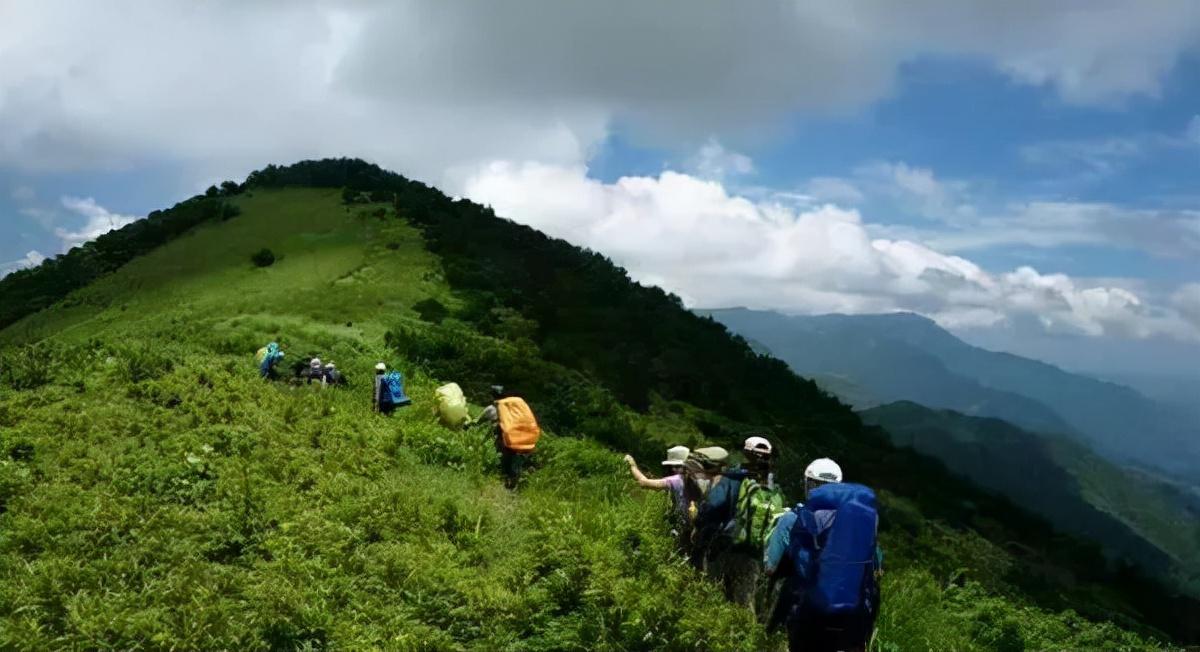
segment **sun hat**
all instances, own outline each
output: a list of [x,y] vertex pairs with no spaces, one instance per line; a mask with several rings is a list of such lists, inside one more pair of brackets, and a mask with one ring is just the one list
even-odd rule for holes
[[691,452],[685,462],[685,468],[692,472],[707,473],[719,472],[724,466],[728,457],[728,453],[723,447],[713,446],[697,449]]
[[660,463],[664,466],[683,466],[690,452],[689,448],[685,446],[675,446],[668,449],[667,454],[667,459]]

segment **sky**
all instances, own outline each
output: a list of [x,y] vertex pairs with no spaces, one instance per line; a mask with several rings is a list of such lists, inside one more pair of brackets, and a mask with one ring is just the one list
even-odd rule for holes
[[698,3],[682,0],[581,2],[165,1],[85,3],[50,0],[0,0],[0,273],[29,266],[227,179],[242,180],[252,169],[324,156],[359,156],[611,257],[640,282],[661,285],[694,307],[748,306],[792,313],[915,311],[972,342],[1098,373],[1197,374],[1200,338],[1200,4],[1189,0],[1006,2],[945,1]]

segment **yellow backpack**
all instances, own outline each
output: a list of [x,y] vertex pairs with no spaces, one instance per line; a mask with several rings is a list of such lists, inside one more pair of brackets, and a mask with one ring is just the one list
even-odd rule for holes
[[467,402],[460,386],[455,383],[450,383],[439,387],[435,391],[435,407],[440,422],[448,428],[463,428],[470,420],[467,409]]

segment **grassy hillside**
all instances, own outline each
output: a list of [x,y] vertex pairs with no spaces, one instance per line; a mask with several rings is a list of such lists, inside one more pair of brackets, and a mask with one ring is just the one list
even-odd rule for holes
[[[1057,537],[864,429],[847,409],[657,291],[635,287],[601,258],[564,248],[537,234],[365,165],[337,162],[258,172],[231,202],[243,212],[231,220],[206,223],[0,333],[0,532],[0,648],[90,648],[696,649],[770,649],[774,644],[672,553],[660,497],[633,489],[611,445],[649,455],[668,443],[730,442],[749,428],[770,430],[784,445],[788,475],[817,450],[840,454],[850,473],[881,488],[888,564],[878,649],[1149,649],[1158,645],[1153,626],[1181,633],[1187,611],[1152,614],[1139,599],[1154,587],[1089,562],[1088,547]],[[445,431],[434,423],[427,397],[441,380],[460,380],[473,396],[493,378],[526,393],[550,429],[527,484],[515,495],[502,490],[486,435]],[[318,353],[350,374],[351,389],[325,392],[258,381],[250,358],[254,348],[278,339],[295,359]],[[370,414],[366,383],[371,365],[382,357],[406,371],[417,404],[390,420]],[[387,203],[343,204],[343,186],[370,191]],[[249,255],[267,245],[279,259],[270,268],[253,267]],[[469,250],[472,233],[510,261]],[[552,267],[515,278],[522,259]],[[328,189],[273,189],[298,180]],[[1002,543],[1015,538],[1029,543],[1016,551]]]
[[1069,531],[1103,543],[1108,552],[1172,577],[1178,584],[1196,592],[1200,587],[1200,503],[1155,478],[1116,466],[1067,438],[1027,432],[1000,420],[970,417],[949,411],[934,410],[909,402],[897,402],[860,412],[866,422],[882,426],[898,445],[910,447],[943,461],[948,468],[1027,507]]

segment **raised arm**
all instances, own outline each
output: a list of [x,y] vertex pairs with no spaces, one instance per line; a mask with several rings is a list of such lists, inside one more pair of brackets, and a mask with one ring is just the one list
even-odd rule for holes
[[664,490],[670,487],[665,479],[652,479],[645,476],[637,466],[633,457],[625,454],[624,458],[629,466],[631,473],[640,487],[651,489]]

